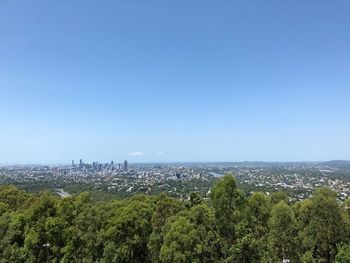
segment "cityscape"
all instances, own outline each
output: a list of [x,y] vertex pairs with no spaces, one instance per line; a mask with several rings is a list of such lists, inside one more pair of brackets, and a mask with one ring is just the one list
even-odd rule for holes
[[222,0],[154,1],[75,0],[71,1],[20,0],[0,1],[0,263],[350,263],[350,0],[266,1],[257,0],[243,1]]
[[309,198],[315,189],[321,187],[326,187],[336,192],[339,200],[345,200],[350,194],[350,162],[344,161],[298,163],[298,162],[275,163],[261,162],[219,163],[186,163],[130,164],[126,160],[121,163],[110,162],[101,164],[97,162],[87,163],[80,159],[77,165],[73,160],[71,165],[46,166],[42,165],[14,166],[4,166],[0,168],[0,184],[12,184],[27,189],[38,190],[52,189],[63,189],[64,193],[75,194],[85,190],[108,194],[109,196],[124,197],[136,194],[158,194],[165,191],[172,196],[184,199],[188,198],[191,192],[198,192],[205,198],[209,197],[211,188],[218,178],[226,174],[233,174],[241,188],[248,194],[257,191],[261,191],[268,195],[274,192],[282,191],[287,193],[293,201]]
[[83,171],[93,171],[95,172],[105,170],[110,170],[115,171],[113,170],[124,171],[128,171],[128,162],[126,159],[123,163],[123,167],[121,163],[115,165],[113,161],[112,161],[109,163],[101,164],[97,162],[92,162],[91,164],[87,163],[84,163],[82,159],[80,159],[78,165],[76,165],[74,160],[72,160],[72,164],[71,167],[72,169],[76,168],[76,170]]

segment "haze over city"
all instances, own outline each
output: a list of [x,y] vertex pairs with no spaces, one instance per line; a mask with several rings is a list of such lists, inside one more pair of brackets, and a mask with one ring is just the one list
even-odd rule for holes
[[211,1],[158,1],[136,2],[104,1],[102,6],[93,1],[34,1],[0,1],[0,113],[1,117],[0,140],[0,164],[70,163],[72,159],[103,162],[127,160],[131,163],[143,162],[240,161],[307,161],[350,160],[350,106],[350,48],[350,5],[348,1],[221,1],[219,5]]

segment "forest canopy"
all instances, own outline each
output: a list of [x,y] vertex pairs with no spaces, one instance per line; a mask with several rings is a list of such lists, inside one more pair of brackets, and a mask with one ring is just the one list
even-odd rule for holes
[[292,203],[286,194],[279,192],[268,195],[258,191],[246,196],[237,186],[233,175],[224,175],[211,190],[210,199],[203,199],[198,193],[192,192],[187,200],[183,200],[172,198],[163,193],[157,196],[145,195],[136,195],[126,199],[102,201],[95,201],[88,192],[65,198],[59,198],[49,191],[38,194],[28,193],[11,186],[0,186],[0,262],[122,262],[165,262],[243,262],[281,262],[286,259],[293,263],[330,262],[345,263],[350,262],[350,199],[340,204],[335,193],[325,188],[317,189],[311,198]]

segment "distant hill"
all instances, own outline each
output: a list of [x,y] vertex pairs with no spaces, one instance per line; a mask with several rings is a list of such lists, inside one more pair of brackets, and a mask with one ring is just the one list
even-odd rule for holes
[[334,161],[329,161],[320,163],[321,165],[334,167],[337,168],[349,168],[350,170],[350,161],[346,160],[332,160]]

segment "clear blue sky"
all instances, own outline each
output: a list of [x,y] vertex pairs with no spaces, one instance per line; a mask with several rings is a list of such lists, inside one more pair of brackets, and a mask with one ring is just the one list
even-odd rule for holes
[[23,0],[0,0],[0,163],[65,163],[82,158],[87,161],[120,161],[127,159],[131,162],[180,161],[241,161],[245,160],[288,161],[350,159],[350,4],[349,0],[233,1],[180,0],[171,1]]

